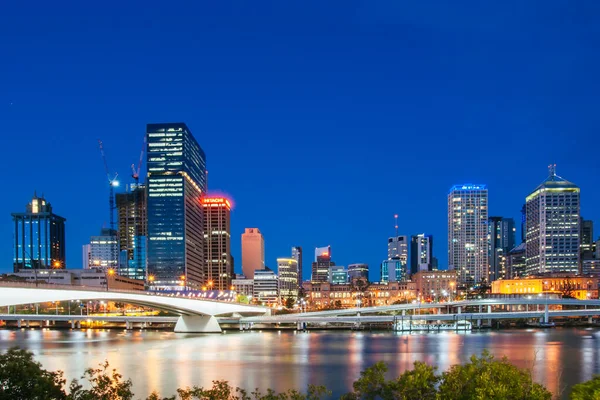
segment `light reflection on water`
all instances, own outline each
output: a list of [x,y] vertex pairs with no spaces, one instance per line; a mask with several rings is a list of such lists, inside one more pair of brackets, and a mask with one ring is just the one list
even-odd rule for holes
[[451,332],[404,335],[387,332],[320,332],[300,333],[291,331],[231,332],[220,335],[195,335],[167,332],[108,330],[23,330],[0,330],[0,349],[16,346],[28,348],[47,369],[65,371],[67,379],[78,378],[85,368],[97,365],[106,359],[126,377],[131,378],[138,398],[156,390],[165,396],[174,394],[176,388],[194,385],[209,386],[212,380],[225,379],[234,385],[249,389],[270,387],[280,391],[292,388],[305,389],[308,384],[325,384],[338,395],[351,389],[352,382],[359,376],[361,370],[378,361],[388,363],[390,378],[411,367],[414,361],[424,361],[444,370],[457,363],[465,362],[473,354],[479,354],[486,348],[499,357],[505,355],[512,362],[522,367],[533,368],[535,379],[546,384],[553,392],[566,394],[567,387],[587,379],[600,372],[600,331],[587,329],[517,330],[459,334]]

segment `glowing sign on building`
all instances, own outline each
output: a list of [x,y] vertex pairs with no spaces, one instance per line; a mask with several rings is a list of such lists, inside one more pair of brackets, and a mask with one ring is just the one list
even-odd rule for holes
[[225,198],[221,197],[203,197],[201,201],[204,207],[214,207],[225,206],[229,208],[231,208],[231,204],[229,200]]

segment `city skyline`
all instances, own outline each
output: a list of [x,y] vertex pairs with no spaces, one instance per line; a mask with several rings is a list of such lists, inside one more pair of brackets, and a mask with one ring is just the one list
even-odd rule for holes
[[[446,189],[460,182],[483,182],[490,190],[490,213],[518,220],[524,199],[540,182],[549,163],[557,163],[560,173],[580,186],[582,217],[599,223],[600,211],[593,203],[600,195],[597,179],[600,169],[595,148],[599,57],[594,40],[597,26],[588,20],[588,11],[574,9],[571,20],[558,8],[549,7],[542,15],[532,4],[520,4],[518,12],[499,12],[488,4],[476,9],[440,5],[438,12],[418,4],[378,9],[367,4],[358,13],[328,7],[281,5],[278,18],[263,5],[257,5],[253,19],[233,12],[223,4],[195,5],[177,16],[177,29],[158,29],[155,24],[166,14],[152,9],[138,19],[126,16],[140,14],[133,4],[122,4],[117,15],[108,8],[92,11],[83,5],[65,12],[43,3],[35,14],[14,2],[7,5],[6,15],[15,15],[0,28],[8,39],[0,45],[8,61],[0,66],[3,91],[0,95],[3,141],[10,150],[27,149],[27,163],[20,151],[8,151],[4,163],[13,166],[4,183],[11,194],[0,199],[0,209],[9,223],[9,213],[21,210],[35,189],[50,198],[56,213],[67,218],[67,265],[77,267],[81,259],[81,246],[107,222],[107,179],[96,144],[102,139],[111,169],[118,172],[122,185],[128,183],[131,164],[137,164],[147,122],[185,121],[208,156],[210,186],[236,201],[232,213],[233,255],[239,272],[241,253],[238,237],[245,227],[258,226],[265,235],[267,265],[274,267],[277,257],[288,257],[291,245],[305,248],[305,278],[313,247],[331,243],[340,266],[364,261],[373,272],[386,256],[380,242],[394,233],[392,215],[399,214],[399,234],[433,234],[440,268],[446,267]],[[1,230],[0,270],[10,271],[12,231]],[[367,197],[378,202],[368,215],[355,215]],[[185,63],[164,56],[148,63],[147,55],[171,54],[180,49]],[[491,160],[492,154],[501,149],[504,158]],[[83,191],[86,201],[74,200]],[[348,189],[359,187],[359,197]]]

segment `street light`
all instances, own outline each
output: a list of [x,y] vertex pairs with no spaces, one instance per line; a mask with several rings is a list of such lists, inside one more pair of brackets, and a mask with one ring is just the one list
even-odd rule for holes
[[109,269],[106,269],[106,291],[109,291],[109,277],[111,277],[115,274],[115,270],[111,268],[107,268]]

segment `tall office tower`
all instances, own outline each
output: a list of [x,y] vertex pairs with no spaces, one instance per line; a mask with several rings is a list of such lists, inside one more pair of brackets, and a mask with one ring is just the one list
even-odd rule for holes
[[348,278],[350,282],[356,279],[364,279],[369,280],[369,268],[368,264],[362,263],[357,263],[353,264],[348,264]]
[[242,235],[242,271],[246,278],[252,279],[254,276],[254,271],[259,270],[265,270],[265,254],[264,239],[258,228],[246,228],[244,233]]
[[233,268],[233,259],[231,253],[231,239],[230,220],[231,204],[226,198],[220,197],[203,197],[202,202],[204,213],[204,234],[206,245],[205,255],[206,259],[206,271],[204,272],[205,280],[204,284],[211,288],[219,290],[229,290],[234,273]]
[[510,218],[499,217],[491,216],[488,222],[488,256],[490,267],[490,280],[506,279],[506,265],[504,262],[510,250],[514,249],[516,242],[515,238],[516,232],[514,219]]
[[522,207],[521,212],[521,243],[525,243],[526,239],[526,205],[525,203]]
[[408,236],[402,235],[398,236],[388,238],[388,259],[400,258],[406,265],[408,261]]
[[484,280],[489,281],[488,250],[487,246],[488,224],[488,191],[485,185],[466,184],[453,186],[448,195],[448,255],[449,269],[456,270],[459,283],[466,285],[475,284]]
[[508,279],[514,279],[524,277],[526,276],[526,243],[522,242],[517,246],[509,251],[506,260],[506,266],[507,270],[506,277]]
[[65,237],[65,223],[66,219],[53,213],[51,205],[43,196],[38,198],[35,192],[32,201],[28,204],[24,213],[11,213],[14,225],[13,269],[15,273],[22,269],[66,268]]
[[556,175],[555,165],[550,165],[548,178],[533,191],[526,199],[527,210],[526,263],[526,275],[534,275],[556,273],[577,273],[579,269],[580,221],[579,215],[580,205],[580,189],[574,184]]
[[298,285],[300,288],[303,280],[303,268],[302,251],[302,247],[298,246],[294,246],[293,248],[292,246],[292,258],[296,260],[298,265]]
[[580,217],[580,261],[594,259],[594,250],[595,244],[593,240],[593,221],[589,220],[585,220]]
[[299,269],[297,260],[293,258],[277,258],[279,281],[279,295],[283,301],[290,297],[296,298],[298,296],[299,280]]
[[146,195],[146,185],[130,185],[131,190],[125,193],[118,193],[115,197],[118,218],[119,250],[124,257],[120,261],[118,274],[132,279],[145,280],[146,276],[146,254],[147,224]]
[[112,269],[116,271],[119,264],[118,255],[119,254],[118,250],[119,244],[117,231],[106,228],[102,228],[99,236],[91,236],[89,245],[90,253],[90,267],[95,268]]
[[399,258],[395,258],[390,260],[384,260],[381,265],[381,282],[385,283],[392,282],[400,282],[408,280],[409,273],[406,265]]
[[414,274],[420,271],[433,271],[433,235],[420,234],[411,236],[411,249],[410,253],[411,263],[410,273]]
[[147,124],[147,166],[148,170],[147,183],[147,272],[153,288],[175,289],[198,288],[205,282],[204,225],[201,198],[206,192],[207,183],[205,154],[184,123]]
[[[322,248],[317,248],[318,252],[315,253],[317,259],[312,264],[312,268],[311,281],[316,282],[329,282],[329,273],[330,267],[335,266],[335,262],[332,261],[331,256],[331,250],[329,246]],[[322,249],[326,249],[327,250],[319,251]]]
[[318,257],[321,256],[327,256],[331,257],[331,246],[326,246],[322,247],[319,247],[315,248],[315,261],[317,261]]

